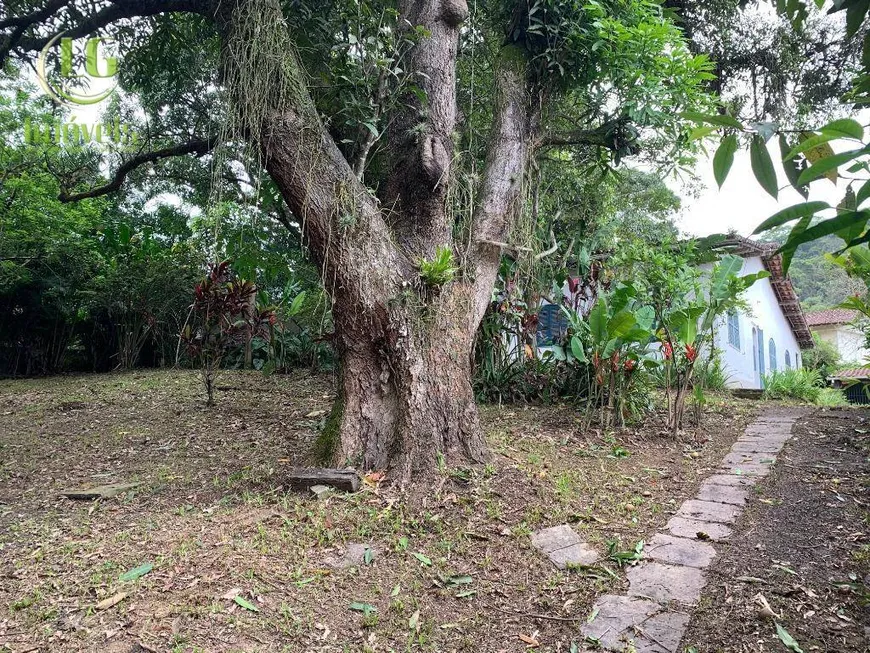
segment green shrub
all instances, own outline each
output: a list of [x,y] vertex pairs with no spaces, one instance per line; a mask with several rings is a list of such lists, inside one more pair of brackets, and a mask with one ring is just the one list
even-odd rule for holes
[[775,371],[765,376],[765,382],[764,397],[771,399],[795,399],[810,403],[816,403],[824,386],[822,376],[818,370],[810,369],[794,369],[796,370]]
[[717,352],[705,365],[695,368],[695,383],[708,390],[717,391],[721,391],[726,389],[730,376],[727,371],[721,358]]
[[849,404],[843,391],[839,389],[831,388],[821,388],[815,403],[816,405],[830,407],[835,407],[848,406]]

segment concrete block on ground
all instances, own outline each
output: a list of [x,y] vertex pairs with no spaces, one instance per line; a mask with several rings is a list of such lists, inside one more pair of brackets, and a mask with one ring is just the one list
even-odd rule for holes
[[570,526],[560,525],[554,527],[543,529],[532,534],[531,540],[534,547],[543,553],[560,569],[565,569],[570,565],[590,565],[596,562],[600,557],[598,553],[581,538]]
[[705,568],[709,566],[716,554],[714,547],[705,541],[658,533],[645,545],[643,557],[659,562],[674,565],[680,565],[699,568]]
[[721,523],[700,521],[679,516],[673,516],[665,527],[672,535],[692,539],[719,541],[725,540],[729,538],[732,532],[731,528],[726,525]]
[[655,562],[644,562],[629,569],[626,573],[629,583],[628,595],[643,598],[647,598],[661,603],[676,602],[687,605],[695,605],[699,601],[702,589],[706,584],[706,578],[703,571],[697,568],[678,565],[668,565]]
[[739,506],[744,506],[748,495],[748,489],[737,486],[731,486],[705,482],[700,488],[697,497],[698,500],[724,503]]
[[677,513],[678,516],[701,521],[722,523],[729,524],[733,523],[742,512],[739,506],[716,502],[692,499],[684,501]]
[[625,596],[609,595],[604,595],[597,600],[593,607],[594,618],[590,623],[586,623],[581,626],[581,632],[584,636],[598,641],[602,647],[612,650],[622,651],[627,643],[634,638],[634,628],[641,625],[649,618],[662,610],[661,606],[655,601]]

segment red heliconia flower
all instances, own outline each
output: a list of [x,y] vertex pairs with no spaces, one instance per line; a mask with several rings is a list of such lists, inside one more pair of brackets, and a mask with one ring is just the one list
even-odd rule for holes
[[687,360],[691,362],[695,360],[697,356],[697,352],[696,348],[692,345],[687,343],[685,346],[685,351]]
[[663,346],[663,351],[664,359],[669,361],[672,357],[673,353],[670,343],[664,341]]

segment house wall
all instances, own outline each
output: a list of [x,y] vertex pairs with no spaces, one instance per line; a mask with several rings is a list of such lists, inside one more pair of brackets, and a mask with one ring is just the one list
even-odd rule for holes
[[[714,340],[729,378],[728,385],[733,388],[762,388],[761,377],[753,353],[753,327],[763,330],[764,373],[770,373],[769,340],[773,339],[776,346],[777,370],[785,370],[785,352],[789,352],[792,369],[799,366],[799,346],[788,321],[783,313],[769,280],[765,278],[756,282],[743,294],[750,311],[738,314],[740,344],[738,348],[729,343],[727,318],[721,318],[716,325]],[[752,274],[765,270],[761,258],[756,256],[744,259],[741,275]]]
[[849,325],[824,325],[813,328],[813,332],[818,334],[821,339],[834,345],[844,363],[865,363],[870,357],[870,351],[865,346],[865,337],[861,331]]

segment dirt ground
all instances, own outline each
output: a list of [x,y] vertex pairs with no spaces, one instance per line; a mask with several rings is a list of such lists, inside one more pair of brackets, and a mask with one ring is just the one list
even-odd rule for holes
[[[303,460],[332,400],[332,378],[226,373],[216,408],[205,408],[194,373],[150,372],[0,382],[0,651],[292,651],[469,651],[485,653],[524,651],[569,652],[597,594],[625,589],[624,572],[613,558],[591,568],[561,572],[529,545],[531,531],[567,521],[602,553],[629,550],[658,530],[723,456],[759,404],[713,398],[705,423],[674,442],[654,423],[619,433],[579,432],[579,414],[571,407],[488,406],[481,411],[494,456],[491,464],[472,470],[447,468],[411,502],[385,483],[368,482],[361,492],[324,499],[285,491],[284,471],[295,461]],[[62,489],[131,481],[142,485],[111,500],[75,501],[57,496]],[[846,562],[860,546],[855,534],[867,526],[854,521],[842,528],[830,554]],[[823,502],[836,504],[838,519],[857,491],[820,476],[829,490]],[[371,549],[345,567],[340,560],[351,542]],[[153,568],[140,577],[124,581],[121,575],[146,563]],[[845,628],[850,626],[826,606],[816,607],[820,624],[831,614]],[[776,553],[803,574],[795,554]],[[848,592],[837,589],[837,606],[854,600]],[[826,549],[806,549],[801,555],[821,555]]]
[[[686,650],[700,653],[788,651],[776,628],[777,622],[795,642],[792,651],[841,653],[870,651],[870,411],[861,409],[821,410],[795,424],[795,435],[782,451],[770,476],[762,483],[735,529],[740,533],[710,567],[710,579],[699,609],[695,612],[683,642]],[[761,616],[759,594],[763,596],[776,616]]]

